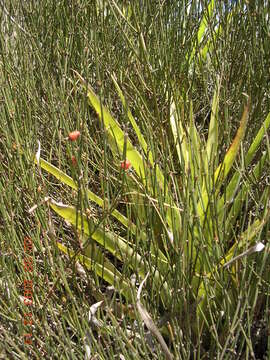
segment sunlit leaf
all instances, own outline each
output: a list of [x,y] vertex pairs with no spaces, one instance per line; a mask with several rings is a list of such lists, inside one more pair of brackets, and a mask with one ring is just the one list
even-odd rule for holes
[[211,18],[213,15],[214,10],[215,6],[215,0],[210,0],[210,1],[206,10],[201,21],[197,35],[196,43],[193,47],[192,52],[189,56],[188,58],[190,65],[196,53],[197,45],[200,45],[205,34],[207,30],[208,23]]
[[[238,130],[235,137],[222,162],[218,167],[215,172],[214,179],[215,189],[215,193],[217,193],[220,187],[223,183],[227,176],[234,162],[239,151],[240,145],[245,133],[246,128],[247,124],[248,116],[249,105],[247,105],[244,110],[240,123]],[[209,198],[209,194],[208,196],[210,190],[205,189],[203,193],[200,201],[198,205],[198,215],[203,223],[206,214],[206,210],[208,205]]]
[[[70,187],[75,190],[77,190],[77,186],[71,177],[70,177],[62,171],[53,165],[41,158],[40,160],[40,164],[41,168],[42,168],[52,175],[62,183],[69,186]],[[135,234],[136,232],[136,228],[135,224],[134,224],[121,213],[117,210],[113,210],[111,214],[113,216],[121,223],[126,227],[129,227],[131,231]],[[89,190],[86,191],[88,199],[94,202],[102,208],[103,208],[103,210],[105,205],[103,200],[98,196],[96,194]]]
[[249,104],[245,107],[241,120],[240,125],[237,132],[235,137],[229,149],[226,154],[224,159],[222,163],[220,164],[215,172],[215,183],[218,181],[224,181],[228,174],[230,170],[239,151],[240,145],[243,138],[244,137],[247,124],[249,108]]
[[[224,190],[224,193],[218,202],[218,209],[219,217],[222,218],[222,214],[224,206],[224,199],[226,194],[226,202],[229,203],[234,200],[233,208],[230,214],[227,219],[227,224],[231,223],[233,216],[237,216],[240,209],[240,199],[245,197],[242,189],[239,194],[236,195],[239,185],[241,177],[241,173],[238,171],[236,171],[233,176],[229,183]],[[269,113],[248,150],[244,160],[245,167],[249,166],[255,155],[258,148],[262,141],[263,137],[270,125],[270,113]],[[266,156],[263,155],[254,169],[253,173],[256,179],[258,179],[263,169],[263,166],[266,159]]]
[[[240,188],[234,198],[232,198],[228,196],[228,201],[226,196],[226,199],[229,203],[233,201],[232,207],[229,213],[226,217],[225,221],[226,221],[225,225],[226,233],[232,227],[233,227],[235,222],[246,199],[248,192],[249,188],[249,184],[247,184],[245,180],[243,184]],[[264,167],[264,165],[267,159],[267,155],[268,154],[264,153],[259,161],[255,166],[252,172],[253,179],[259,181],[260,177],[262,174]],[[221,213],[218,218],[221,218],[222,214],[222,209],[220,209],[221,203],[218,203],[218,209]]]
[[[92,220],[87,218],[84,214],[80,214],[74,207],[57,203],[51,199],[50,205],[53,210],[64,219],[78,229],[89,236],[108,251],[115,257],[121,261],[129,265],[134,271],[136,270],[141,277],[144,277],[146,273],[146,264],[144,258],[139,254],[138,250],[129,245],[126,240],[112,232],[108,231],[96,226]],[[154,275],[154,280],[153,284],[160,290],[163,301],[166,303],[167,291],[167,285],[158,270],[155,270]],[[162,288],[160,289],[161,284],[162,284]]]
[[[87,89],[87,95],[90,103],[95,110],[100,119],[103,121],[105,128],[110,136],[111,140],[116,147],[118,151],[119,156],[122,157],[125,151],[126,158],[129,160],[137,174],[141,179],[144,184],[146,180],[145,165],[143,159],[141,155],[133,146],[130,140],[127,135],[123,131],[117,121],[115,120],[106,107],[105,107],[89,85],[85,88]],[[85,82],[83,78],[77,73],[83,84],[85,86]]]
[[110,261],[103,257],[103,261],[99,261],[102,259],[90,258],[85,256],[81,254],[75,255],[75,252],[64,245],[58,242],[57,241],[57,246],[62,252],[66,254],[70,257],[75,257],[74,260],[78,260],[81,264],[85,265],[88,269],[94,271],[98,276],[102,278],[106,281],[111,285],[113,285],[116,289],[121,291],[126,298],[131,300],[132,297],[131,290],[132,285],[125,280],[121,274]]
[[262,220],[257,219],[249,226],[247,230],[242,233],[240,237],[238,242],[235,242],[226,255],[220,262],[218,265],[213,267],[212,271],[205,275],[199,286],[198,295],[199,305],[197,309],[197,314],[201,320],[205,317],[208,311],[207,306],[207,287],[209,283],[214,282],[215,274],[216,272],[220,271],[220,268],[225,268],[229,266],[232,262],[242,257],[262,250],[263,249],[261,245],[256,244],[246,251],[238,256],[237,257],[236,252],[240,251],[246,248],[252,244],[269,219],[270,215],[270,209],[268,211]]
[[[127,105],[126,100],[123,93],[116,80],[115,76],[112,76],[112,79],[122,103],[124,108],[127,113],[128,118],[137,136],[139,142],[143,150],[145,155],[148,154],[148,147],[146,142],[129,108]],[[151,151],[149,151],[149,160],[152,165],[153,165],[153,157]]]

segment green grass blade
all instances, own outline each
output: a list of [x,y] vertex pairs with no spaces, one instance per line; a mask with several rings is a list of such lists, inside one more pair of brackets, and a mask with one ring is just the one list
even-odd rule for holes
[[195,189],[195,195],[197,198],[198,194],[198,189],[201,185],[201,177],[202,173],[201,162],[201,144],[196,127],[194,121],[193,106],[191,100],[190,103],[189,119],[190,117],[189,126],[188,128],[187,126],[188,140],[189,162],[190,172],[192,179],[193,182],[198,181],[198,185]]
[[[262,139],[270,125],[270,113],[269,113],[266,118],[264,122],[260,128],[256,136],[248,150],[248,151],[244,159],[245,167],[249,166],[255,155],[258,148],[261,143]],[[226,193],[226,200],[227,202],[231,202],[237,189],[240,179],[241,175],[239,172],[235,172],[235,173],[229,183],[224,192]],[[222,210],[224,206],[224,195],[219,199],[218,204],[218,213],[221,213],[221,217],[222,215]]]
[[90,219],[85,216],[78,213],[75,207],[61,204],[55,202],[51,200],[50,207],[59,215],[64,219],[87,235],[92,237],[95,241],[101,245],[114,256],[122,261],[126,259],[130,260],[133,265],[142,263],[142,259],[138,253],[135,254],[133,248],[129,246],[123,238],[117,236],[113,233],[108,231],[103,231],[95,226],[94,222]]
[[235,137],[228,151],[227,152],[223,161],[218,167],[215,172],[215,183],[217,183],[217,181],[224,181],[224,180],[227,176],[231,168],[238,153],[242,139],[244,137],[248,119],[249,108],[249,104],[245,107],[241,120],[240,125],[237,132]]
[[[125,148],[126,158],[129,160],[137,174],[141,179],[142,182],[145,187],[151,183],[151,179],[146,179],[145,164],[142,157],[138,151],[134,148],[129,138],[125,135],[117,121],[113,118],[107,108],[103,106],[101,102],[89,85],[87,88],[87,95],[91,106],[94,108],[98,115],[100,120],[104,121],[104,125],[114,142],[117,147],[119,154],[122,156]],[[179,211],[175,210],[174,203],[169,194],[166,199],[166,202],[172,205],[171,211],[167,211],[166,215],[168,223],[171,229],[173,222],[172,217],[173,216],[177,219],[176,224],[180,225],[180,216]],[[163,175],[157,165],[156,167],[156,175],[160,188],[166,193],[164,188],[165,182]],[[84,86],[86,86],[83,78],[77,73]]]
[[198,300],[200,301],[199,305],[197,309],[197,313],[201,321],[206,317],[208,312],[207,307],[207,290],[205,284],[212,280],[213,280],[213,275],[218,271],[220,271],[220,267],[222,267],[232,259],[236,254],[236,250],[240,251],[244,250],[249,246],[253,244],[255,239],[268,221],[269,220],[270,210],[268,211],[262,220],[256,219],[252,224],[248,226],[248,229],[241,234],[239,241],[234,244],[227,253],[225,257],[220,261],[219,265],[213,268],[212,272],[210,272],[205,275],[205,279],[209,279],[207,281],[203,280],[200,284],[198,291]]
[[[148,147],[146,142],[129,108],[126,102],[126,100],[120,87],[118,84],[114,75],[112,75],[112,79],[114,83],[116,89],[121,100],[123,106],[127,113],[128,118],[137,136],[139,142],[143,150],[145,155],[148,154]],[[153,157],[151,152],[149,152],[149,160],[152,165],[153,165]]]
[[211,0],[208,6],[206,13],[203,17],[198,31],[197,40],[198,38],[198,43],[200,43],[202,39],[204,34],[205,34],[206,28],[208,24],[208,16],[210,19],[212,15],[215,7],[215,0]]
[[141,155],[133,146],[129,138],[124,133],[117,121],[113,117],[105,106],[103,105],[90,86],[89,84],[86,88],[85,80],[77,73],[80,79],[87,91],[87,96],[89,100],[90,105],[94,108],[100,120],[103,121],[105,127],[110,137],[110,144],[115,156],[117,155],[114,150],[116,146],[118,154],[122,157],[125,149],[126,158],[129,160],[137,174],[142,180],[143,184],[145,184],[145,165]]
[[[56,167],[40,157],[40,164],[41,168],[48,172],[64,184],[69,186],[77,191],[77,186],[73,179]],[[133,235],[137,235],[137,228],[135,224],[116,209],[111,212],[112,216],[116,219],[123,225],[130,230]],[[93,201],[103,209],[104,209],[104,202],[101,198],[91,191],[87,189],[86,193],[89,200]],[[160,265],[164,272],[166,272],[168,263],[166,256],[159,249],[158,260]],[[140,237],[143,241],[147,241],[147,237],[144,232],[140,231]],[[151,255],[154,257],[156,255]]]
[[[81,264],[85,265],[88,269],[94,271],[98,276],[102,278],[111,285],[113,285],[116,289],[121,291],[124,296],[129,300],[132,300],[131,289],[132,285],[126,281],[121,274],[109,260],[103,256],[102,257],[103,261],[99,261],[102,259],[90,258],[85,256],[81,254],[75,256],[75,260],[78,260]],[[75,252],[64,245],[58,242],[57,243],[57,247],[64,253],[71,257],[75,255]]]
[[[223,26],[221,23],[216,30],[214,30],[212,37],[208,40],[206,44],[202,49],[200,52],[201,57],[204,61],[206,58],[207,54],[213,50],[214,46],[214,43],[215,45],[217,40],[222,34],[223,30]],[[227,21],[227,26],[229,25],[233,17],[233,13],[231,12],[230,12],[227,17],[226,23]]]
[[[137,250],[130,246],[128,244],[123,238],[109,231],[104,231],[96,227],[93,221],[84,215],[78,214],[77,210],[74,207],[57,203],[51,199],[50,206],[57,214],[84,233],[89,236],[108,251],[115,257],[121,261],[127,263],[134,271],[136,270],[141,277],[145,277],[147,272],[146,264],[143,259],[139,254]],[[155,269],[154,274],[154,286],[161,291],[163,300],[166,304],[167,294],[167,285],[159,271]],[[162,288],[160,289],[161,284],[162,284]]]
[[[232,166],[239,151],[240,145],[245,133],[248,117],[249,103],[245,108],[241,119],[239,128],[233,141],[225,156],[223,161],[218,167],[215,172],[214,177],[215,189],[216,193],[227,176]],[[198,207],[198,215],[203,223],[206,213],[205,213],[208,203],[208,193],[206,189],[205,189],[199,202]]]
[[260,219],[256,219],[251,225],[250,224],[247,230],[242,233],[238,242],[236,243],[231,247],[226,255],[225,259],[224,260],[223,258],[219,265],[223,265],[232,259],[236,252],[236,249],[240,251],[245,250],[248,246],[253,244],[255,239],[268,221],[269,219],[270,211],[268,211],[265,215],[263,219],[259,220]]
[[[124,108],[127,112],[128,118],[137,136],[139,142],[144,152],[145,156],[148,156],[148,160],[153,167],[154,163],[153,156],[151,151],[149,150],[146,142],[129,108],[127,105],[124,95],[115,78],[115,76],[111,76],[122,103]],[[159,167],[160,166],[156,166],[156,173],[159,185],[160,184],[163,188],[164,184],[164,177]]]
[[[41,158],[39,160],[39,166],[50,174],[52,175],[62,183],[67,185],[73,189],[77,190],[77,186],[71,177],[70,177],[60,170],[55,166],[51,164],[45,160]],[[35,158],[35,163],[37,163],[36,160]]]
[[191,63],[196,53],[197,45],[198,44],[199,46],[207,29],[208,22],[208,18],[211,18],[211,15],[212,17],[215,6],[215,0],[211,0],[205,13],[201,21],[197,35],[197,42],[193,47],[191,54],[188,60],[189,60],[189,63]]
[[[77,190],[77,186],[73,179],[56,167],[45,160],[41,158],[40,159],[40,165],[42,169],[43,169],[52,175],[64,184],[67,185],[73,189]],[[136,235],[136,225],[133,223],[117,210],[113,210],[111,214],[121,223],[127,228],[130,228],[131,232]],[[104,209],[104,202],[101,198],[91,191],[87,189],[87,195],[88,199],[94,202],[102,208]]]
[[250,164],[255,154],[255,153],[259,146],[266,132],[270,125],[270,112],[269,112],[264,122],[260,128],[254,140],[249,148],[249,149],[245,158],[245,164],[248,165]]
[[[249,189],[249,185],[245,183],[244,183],[239,191],[237,195],[234,199],[230,200],[231,201],[233,200],[232,208],[226,218],[226,221],[225,226],[226,232],[232,227],[237,219],[241,209],[243,205],[246,200],[246,197]],[[267,154],[265,152],[252,171],[253,177],[257,181],[258,181],[263,171],[264,165],[267,158]],[[221,210],[221,214],[222,216],[222,212]]]

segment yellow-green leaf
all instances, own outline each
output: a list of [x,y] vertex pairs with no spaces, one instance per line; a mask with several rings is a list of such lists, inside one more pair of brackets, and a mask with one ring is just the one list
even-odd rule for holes
[[215,172],[215,184],[218,180],[219,182],[224,181],[224,180],[227,176],[231,168],[238,153],[240,146],[242,140],[244,136],[247,124],[248,119],[249,107],[249,102],[248,104],[244,110],[238,130],[234,139],[228,151],[227,152],[223,161],[218,167]]
[[71,257],[75,257],[75,260],[81,261],[79,262],[84,265],[90,270],[94,271],[98,276],[102,278],[106,281],[111,285],[112,285],[119,291],[128,299],[130,300],[132,299],[132,295],[131,291],[132,285],[125,280],[121,274],[109,260],[102,256],[103,261],[100,261],[100,259],[92,258],[87,257],[81,254],[75,256],[75,252],[64,245],[58,242],[57,243],[57,247],[64,253]]

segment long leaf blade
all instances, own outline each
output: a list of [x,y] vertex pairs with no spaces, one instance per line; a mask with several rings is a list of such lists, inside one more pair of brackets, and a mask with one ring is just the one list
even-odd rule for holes
[[226,178],[231,168],[238,153],[240,146],[242,140],[245,134],[248,119],[249,107],[249,102],[248,104],[244,110],[237,133],[228,151],[227,152],[223,161],[218,167],[215,172],[215,184],[221,176],[222,182]]
[[[227,176],[234,162],[239,150],[241,142],[244,136],[247,124],[248,119],[249,105],[249,101],[247,106],[245,106],[238,130],[234,139],[224,158],[223,162],[219,165],[215,172],[214,177],[215,191],[217,192]],[[207,189],[205,189],[202,195],[198,205],[198,215],[203,223],[206,214],[206,210],[208,205],[209,198]]]
[[[70,187],[75,190],[77,190],[77,186],[73,179],[56,167],[45,160],[41,158],[40,159],[40,164],[41,168],[48,172],[48,173],[52,175],[62,183],[69,186]],[[130,228],[133,234],[137,233],[136,232],[136,225],[133,223],[117,210],[113,210],[111,214],[121,223],[127,228]],[[87,191],[87,195],[88,199],[94,202],[102,208],[104,209],[104,203],[103,199],[102,199],[94,193],[88,189]]]
[[[82,231],[89,236],[108,251],[115,257],[121,261],[127,263],[134,271],[136,270],[141,277],[145,277],[146,273],[146,264],[142,257],[138,252],[138,248],[136,250],[132,247],[121,237],[109,231],[105,231],[99,228],[97,228],[93,221],[89,219],[83,214],[79,214],[74,207],[58,203],[52,200],[50,202],[50,207],[59,215],[79,230]],[[167,284],[158,270],[155,270],[154,275],[154,286],[161,291],[163,301],[166,303],[167,295]],[[159,288],[162,283],[162,289]]]
[[[244,159],[244,163],[246,167],[250,165],[255,155],[258,148],[262,141],[263,137],[270,125],[270,112],[266,118],[259,130],[256,136],[248,150],[248,151]],[[226,194],[226,200],[229,204],[232,201],[236,193],[240,180],[241,176],[240,172],[235,172],[235,173],[223,193]],[[254,169],[254,174],[256,178],[261,174],[260,170],[262,165],[266,159],[263,155],[259,162]],[[224,195],[218,200],[218,212],[222,218],[222,216],[224,205],[225,200],[224,199]],[[230,218],[230,214],[229,216],[228,220]]]
[[64,245],[58,242],[57,241],[57,246],[62,252],[71,257],[75,256],[75,261],[76,260],[80,261],[80,263],[86,266],[90,270],[94,271],[98,276],[102,278],[111,285],[112,285],[124,295],[128,300],[132,300],[131,289],[132,285],[125,280],[121,274],[109,260],[104,258],[102,262],[98,261],[95,259],[87,257],[81,254],[75,255],[75,252]]
[[89,100],[90,104],[96,112],[100,120],[103,121],[105,127],[109,134],[113,144],[111,144],[112,148],[116,147],[119,155],[122,157],[125,149],[126,158],[129,160],[137,174],[141,178],[143,183],[145,183],[145,176],[146,178],[145,169],[145,165],[143,160],[140,154],[133,146],[129,138],[123,131],[118,123],[113,117],[94,92],[90,85],[86,85],[85,80],[77,73],[83,85],[87,91],[87,96]]

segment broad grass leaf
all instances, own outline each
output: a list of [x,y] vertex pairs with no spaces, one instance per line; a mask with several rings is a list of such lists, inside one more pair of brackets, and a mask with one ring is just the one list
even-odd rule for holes
[[[87,90],[87,95],[90,103],[98,115],[101,122],[102,120],[111,140],[112,150],[115,145],[121,158],[125,153],[125,156],[130,162],[135,171],[141,180],[145,188],[152,183],[149,171],[150,171],[148,164],[147,165],[140,153],[133,146],[130,140],[120,127],[118,123],[112,116],[106,107],[101,102],[89,85],[86,88],[86,84],[83,78],[77,73],[83,85]],[[166,183],[162,173],[157,165],[155,165],[155,176],[157,179],[158,185],[166,195],[165,201],[172,205],[171,210],[166,212],[166,217],[169,226],[171,230],[174,223],[178,228],[181,226],[180,215],[171,197],[166,188]],[[151,191],[154,192],[155,188],[152,187]]]
[[[233,220],[239,212],[240,206],[240,199],[245,197],[244,194],[244,190],[241,190],[241,194],[236,195],[239,185],[241,178],[241,173],[236,170],[233,176],[226,188],[222,196],[218,201],[219,224],[222,220],[224,211],[225,201],[225,195],[226,197],[226,202],[229,203],[234,201],[233,208],[230,214],[227,219],[227,223],[233,224]],[[245,167],[250,165],[263,138],[266,132],[270,125],[270,112],[266,118],[249,148],[246,155],[244,159],[244,163]],[[258,180],[263,168],[266,158],[264,154],[256,165],[253,171],[255,177]]]
[[198,181],[198,186],[194,189],[196,193],[196,198],[198,197],[198,193],[199,189],[197,189],[202,187],[203,179],[202,157],[203,147],[202,149],[202,144],[195,125],[194,118],[192,102],[190,102],[190,115],[189,113],[190,118],[188,132],[190,140],[189,143],[189,151],[191,162],[191,174],[193,183],[197,183]]
[[81,261],[79,262],[84,265],[90,270],[94,271],[98,276],[102,278],[111,285],[112,285],[118,290],[120,290],[125,297],[130,300],[132,299],[132,285],[124,279],[122,275],[110,261],[103,255],[101,259],[100,257],[96,258],[94,255],[90,258],[81,254],[75,256],[75,252],[61,243],[57,242],[57,246],[62,252],[66,254],[70,257],[75,257],[75,260]]
[[[52,175],[62,183],[69,186],[70,187],[75,190],[79,189],[74,181],[74,180],[62,171],[42,158],[40,158],[40,167]],[[129,227],[133,234],[136,234],[136,225],[133,223],[117,210],[113,210],[111,214],[113,216],[128,229]],[[87,191],[87,195],[88,199],[92,201],[104,209],[105,204],[104,203],[103,199],[102,199],[94,193],[88,189]]]
[[133,248],[128,245],[126,241],[122,238],[109,231],[104,231],[95,225],[92,219],[88,219],[85,215],[78,213],[75,207],[58,203],[51,200],[50,207],[59,215],[64,219],[87,235],[94,239],[98,243],[102,246],[114,256],[121,260],[121,261],[125,260],[130,261],[130,265],[141,267],[140,266],[142,263],[142,258],[137,252],[135,253]]
[[248,150],[247,154],[245,158],[245,164],[248,165],[249,165],[254,157],[257,150],[262,141],[263,138],[267,131],[270,125],[270,112],[269,112],[264,122],[260,128],[256,136]]
[[[223,24],[219,24],[221,25],[218,25],[217,29],[214,29],[212,35],[211,33],[211,37],[200,51],[200,55],[201,55],[200,59],[206,60],[208,52],[209,53],[211,53],[216,45],[219,38],[222,35],[224,28]],[[231,11],[227,16],[226,20],[227,26],[229,25],[233,17],[233,12]]]
[[208,23],[208,20],[212,17],[215,6],[215,0],[211,0],[205,13],[202,19],[198,32],[197,36],[198,42],[199,43],[201,42],[204,35],[205,34]]
[[142,157],[138,151],[134,148],[129,138],[123,131],[118,123],[113,117],[105,106],[103,105],[90,86],[88,84],[87,91],[87,95],[90,103],[97,113],[99,118],[103,121],[104,125],[110,136],[112,149],[116,146],[117,147],[118,155],[122,158],[125,150],[125,155],[132,165],[137,174],[141,179],[144,185],[146,176],[145,171],[145,165]]
[[[62,183],[67,185],[73,189],[77,190],[77,186],[75,183],[72,178],[67,175],[62,171],[55,166],[51,164],[45,160],[41,158],[39,160],[39,164],[41,168],[48,172],[48,173],[52,175]],[[35,162],[36,163],[37,163],[36,159]]]
[[[115,257],[121,261],[126,263],[131,268],[138,273],[141,277],[145,277],[146,273],[146,263],[143,257],[139,253],[137,247],[136,249],[131,246],[121,237],[110,231],[105,231],[96,226],[95,223],[84,215],[79,213],[74,207],[57,203],[51,199],[50,203],[50,207],[59,215],[83,233],[89,236],[108,251]],[[167,299],[167,284],[160,273],[157,269],[153,269],[154,274],[153,277],[153,285],[157,290],[161,292],[161,297],[166,304]]]
[[230,170],[239,151],[240,145],[243,138],[245,134],[248,118],[250,100],[247,106],[246,105],[240,122],[240,125],[237,132],[235,137],[228,151],[227,152],[223,161],[218,167],[215,172],[215,183],[219,182],[220,183],[224,181],[228,174]]
[[[71,177],[70,177],[62,171],[53,165],[43,159],[40,159],[40,164],[41,168],[48,172],[64,184],[69,186],[77,191],[77,186]],[[123,225],[130,230],[133,235],[138,236],[138,231],[137,226],[129,219],[117,210],[115,208],[110,214],[116,219]],[[154,251],[150,253],[156,263],[157,262],[160,265],[159,269],[164,273],[168,272],[167,266],[168,268],[168,261],[166,257],[160,249],[158,251],[158,255],[156,256]],[[94,193],[87,189],[86,193],[88,198],[88,199],[92,201],[98,205],[104,210],[104,201]],[[148,241],[146,234],[140,230],[139,236],[142,241]]]
[[214,10],[215,6],[215,0],[210,0],[209,4],[204,14],[199,27],[197,35],[196,43],[193,47],[192,51],[188,59],[189,63],[190,65],[196,53],[197,47],[199,45],[200,45],[206,32],[209,20],[210,20],[213,15]]
[[[245,180],[244,182],[236,196],[229,201],[233,201],[232,207],[229,213],[226,217],[225,221],[225,228],[226,233],[231,233],[231,229],[233,228],[236,221],[239,215],[243,205],[246,200],[250,186]],[[262,174],[266,160],[268,155],[264,153],[261,158],[255,166],[252,172],[253,179],[257,181],[259,181],[260,177]],[[221,209],[221,216],[219,216],[219,222],[221,223],[222,220],[221,217],[223,215],[223,211]],[[217,205],[220,206],[220,204]]]
[[[220,262],[217,266],[213,266],[213,270],[205,275],[204,274],[204,279],[200,283],[197,298],[199,302],[197,309],[197,313],[201,322],[207,320],[209,313],[207,300],[208,298],[209,285],[211,287],[215,286],[216,297],[219,297],[221,293],[221,290],[217,288],[220,286],[216,278],[216,274],[220,271],[220,269],[233,259],[236,255],[238,251],[246,250],[246,248],[253,244],[258,235],[261,231],[269,219],[270,215],[270,210],[268,210],[262,220],[257,219],[250,225],[249,225],[247,230],[243,232],[239,238],[239,241],[235,242],[233,246],[229,250],[224,258]],[[228,273],[224,275],[229,276]]]
[[[123,93],[119,85],[118,84],[114,75],[112,75],[112,79],[114,83],[116,89],[121,100],[123,106],[127,114],[129,120],[137,136],[139,143],[143,150],[145,155],[148,154],[148,147],[146,142],[129,108]],[[149,153],[149,160],[152,165],[153,165],[153,157],[151,151]]]
[[244,110],[240,123],[238,130],[235,137],[222,162],[218,167],[215,172],[214,177],[214,186],[209,189],[205,189],[199,202],[198,207],[198,215],[201,219],[201,223],[203,223],[207,214],[207,210],[209,198],[209,192],[212,192],[214,188],[214,193],[217,194],[221,185],[223,184],[232,166],[239,151],[240,145],[245,133],[246,128],[248,119],[249,103],[248,104]]

